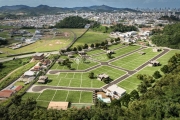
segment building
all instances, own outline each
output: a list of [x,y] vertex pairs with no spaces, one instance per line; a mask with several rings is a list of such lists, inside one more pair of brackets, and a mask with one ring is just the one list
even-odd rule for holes
[[106,53],[109,54],[114,54],[114,51],[112,50],[107,50]]
[[67,110],[68,106],[69,106],[69,102],[50,102],[48,106],[48,109],[52,109],[61,110]]
[[8,98],[12,96],[15,92],[16,91],[10,90],[4,90],[0,91],[0,98]]
[[102,81],[104,79],[109,79],[109,76],[108,75],[103,73],[104,74],[99,74],[97,77],[98,80]]
[[33,57],[35,60],[42,60],[44,57],[44,53],[35,53]]
[[150,61],[149,66],[160,66],[160,62],[156,61]]
[[45,83],[48,81],[48,77],[46,76],[40,76],[38,81],[36,82],[44,84]]
[[107,96],[111,96],[113,98],[119,99],[119,98],[125,94],[126,94],[126,90],[122,88],[121,88],[115,84],[111,86],[106,89],[106,94]]
[[35,75],[35,73],[31,71],[26,71],[23,75],[23,77],[31,77]]
[[162,50],[159,48],[153,48],[153,52],[158,52]]

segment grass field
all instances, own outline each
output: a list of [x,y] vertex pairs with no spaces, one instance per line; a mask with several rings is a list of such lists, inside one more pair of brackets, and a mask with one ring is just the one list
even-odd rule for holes
[[[119,86],[127,90],[127,91],[129,94],[132,90],[137,89],[137,85],[139,85],[141,81],[136,78],[137,74],[142,74],[153,75],[154,72],[158,70],[159,72],[160,70],[160,68],[164,65],[167,64],[168,61],[170,57],[171,57],[176,53],[180,53],[180,50],[173,50],[169,52],[163,56],[156,60],[159,61],[162,65],[162,66],[154,67],[150,67],[148,66],[144,68],[140,71],[132,76],[124,80],[118,84]],[[163,74],[162,71],[161,74]]]
[[[30,52],[36,52],[51,51],[58,50],[62,48],[64,48],[73,40],[74,36],[74,34],[70,31],[73,31],[77,36],[77,37],[84,33],[84,31],[87,29],[59,29],[57,30],[63,32],[67,32],[71,35],[68,37],[63,37],[63,36],[61,37],[57,36],[53,37],[53,35],[44,37],[43,36],[42,40],[40,40],[30,45],[17,49],[14,50],[6,47],[2,48],[0,48],[0,51],[4,52],[2,53],[4,54],[0,54],[0,57],[4,57],[8,55],[15,54],[25,53]],[[5,37],[7,38],[8,36],[8,32],[0,32],[0,36]],[[27,29],[27,31],[31,32],[33,34],[35,31],[35,29]]]
[[148,61],[152,58],[159,54],[161,52],[154,52],[153,53],[152,48],[147,48],[149,49],[141,50],[147,54],[143,55],[142,55],[137,52],[123,58],[111,63],[113,65],[121,67],[129,70],[133,70],[135,69],[147,61]]
[[84,45],[85,43],[91,45],[89,44],[96,43],[98,42],[99,43],[106,40],[106,38],[110,38],[108,36],[110,35],[106,33],[95,32],[91,30],[90,30],[79,39],[78,40],[73,46],[74,47],[80,45]]
[[[113,59],[114,58],[118,57],[122,55],[130,52],[140,48],[139,46],[126,46],[128,47],[125,46],[124,48],[120,48],[120,49],[114,51],[115,53],[116,54],[112,54]],[[105,52],[104,54],[100,54],[96,55],[95,56],[91,55],[93,59],[104,62],[111,60],[111,59],[108,58]]]
[[82,91],[74,91],[58,90],[47,90],[43,91],[43,93],[26,93],[22,98],[22,100],[26,100],[28,98],[32,98],[36,100],[37,101],[37,105],[44,107],[48,107],[49,102],[52,101],[65,101],[73,103],[93,103],[92,98],[92,92]]
[[[92,62],[94,61],[86,60],[84,63],[80,58],[80,60],[79,64],[75,62],[75,60],[72,61],[71,65],[71,69],[76,70],[84,70],[94,66],[98,64],[97,62]],[[53,65],[51,69],[52,70],[56,69],[57,71],[57,69],[60,70],[68,70],[70,69],[66,66],[62,66],[57,63]]]
[[[90,79],[88,76],[90,72],[82,73],[84,72],[80,73],[77,73],[73,72],[75,73],[61,73],[58,75],[48,75],[49,79],[49,83],[48,81],[47,85],[55,86],[59,86],[76,87],[82,87],[95,88],[99,88],[106,84],[104,83],[103,82],[96,79]],[[125,74],[125,72],[112,68],[108,66],[102,66],[97,68],[91,71],[94,72],[95,76],[98,76],[96,75],[104,73],[108,75],[109,75],[112,80],[114,80],[120,77]],[[37,82],[36,84],[38,84]]]

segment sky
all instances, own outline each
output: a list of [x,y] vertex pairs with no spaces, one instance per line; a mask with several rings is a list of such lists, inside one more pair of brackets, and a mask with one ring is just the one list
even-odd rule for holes
[[121,8],[157,8],[180,8],[180,0],[0,0],[0,6],[4,6],[19,5],[26,5],[34,7],[43,4],[41,5],[46,5],[54,7],[66,7],[70,8],[75,7],[86,7],[94,5],[107,5],[112,7]]

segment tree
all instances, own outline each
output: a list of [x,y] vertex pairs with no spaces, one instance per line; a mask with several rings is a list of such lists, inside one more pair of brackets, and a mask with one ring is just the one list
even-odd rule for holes
[[108,45],[108,41],[106,39],[104,43],[106,44],[104,45]]
[[132,100],[139,99],[139,93],[135,90],[134,90],[130,93],[130,97]]
[[71,64],[69,63],[68,62],[67,66],[70,70],[71,68]]
[[80,46],[77,47],[78,51],[82,51],[82,47]]
[[0,69],[3,68],[3,63],[0,62]]
[[99,43],[95,43],[95,47],[98,48],[100,44]]
[[143,85],[143,81],[139,86],[138,84],[138,88],[137,88],[140,93],[145,93],[147,91],[147,87],[144,83]]
[[88,45],[86,44],[84,44],[83,49],[88,49]]
[[127,107],[128,107],[128,105],[130,101],[130,95],[126,93],[125,95],[120,98],[120,100],[122,104],[123,105]]
[[159,71],[155,71],[153,75],[154,78],[157,79],[161,77],[162,77],[162,76]]
[[114,41],[114,39],[111,39],[110,42],[113,43]]
[[168,70],[168,66],[166,65],[164,65],[161,69],[161,71],[165,74],[169,72]]
[[77,48],[75,47],[74,46],[73,51],[77,51]]
[[107,53],[107,56],[110,60],[112,57],[112,53]]
[[94,44],[92,42],[91,47],[92,48],[94,48]]
[[142,74],[138,74],[137,77],[139,80],[143,80],[143,75]]
[[94,73],[92,72],[89,73],[89,78],[92,79],[94,78]]
[[101,46],[105,46],[105,42],[103,42],[102,41]]

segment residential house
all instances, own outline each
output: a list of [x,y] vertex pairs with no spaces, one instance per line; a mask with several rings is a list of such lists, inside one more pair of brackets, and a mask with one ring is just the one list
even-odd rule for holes
[[35,60],[42,60],[44,57],[44,53],[35,53],[33,57]]
[[103,73],[104,74],[99,74],[97,77],[98,80],[102,81],[104,79],[109,79],[109,76],[108,75]]
[[149,66],[159,66],[160,64],[160,62],[156,61],[150,61]]
[[1,91],[0,92],[0,98],[8,98],[12,96],[15,92],[14,90],[3,90]]
[[36,82],[41,83],[43,84],[47,82],[48,78],[47,76],[40,76],[38,81]]

